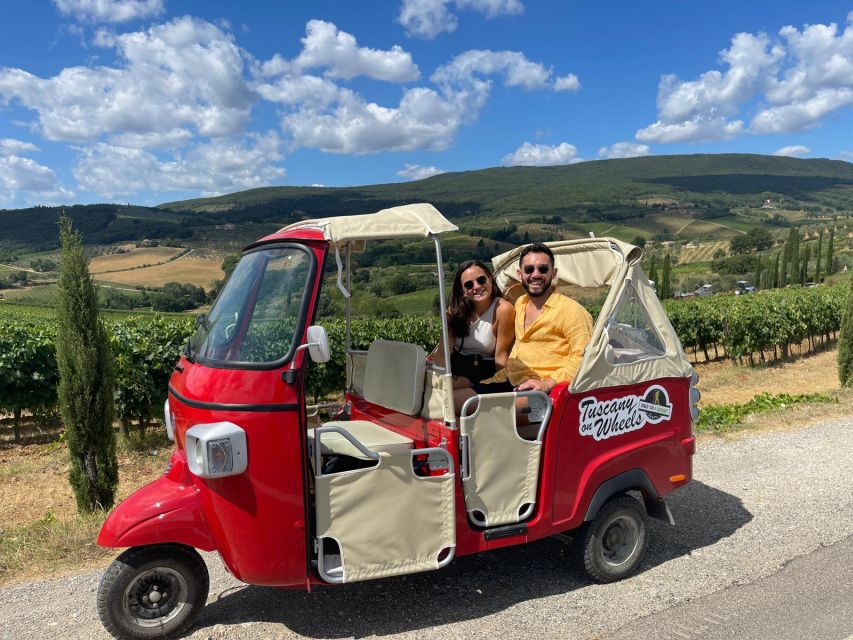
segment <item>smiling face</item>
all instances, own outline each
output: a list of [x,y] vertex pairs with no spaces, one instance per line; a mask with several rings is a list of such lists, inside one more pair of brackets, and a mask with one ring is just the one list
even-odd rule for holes
[[476,307],[480,306],[484,303],[491,303],[493,288],[491,277],[481,267],[474,265],[462,272],[460,276],[460,281],[462,288],[463,295]]
[[553,280],[556,276],[556,271],[548,255],[544,253],[531,252],[525,255],[517,272],[521,284],[531,298],[537,298],[548,294]]

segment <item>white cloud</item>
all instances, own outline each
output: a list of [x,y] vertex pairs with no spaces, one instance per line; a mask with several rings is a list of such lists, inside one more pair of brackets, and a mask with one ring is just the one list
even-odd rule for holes
[[601,147],[598,152],[598,157],[605,159],[630,158],[650,155],[650,149],[648,145],[638,144],[624,141],[615,143],[607,147]]
[[430,89],[416,88],[405,91],[398,107],[389,108],[365,101],[351,91],[341,90],[336,103],[326,110],[319,110],[303,107],[282,117],[282,128],[290,135],[295,147],[310,147],[329,152],[355,154],[423,149],[447,149],[463,121],[463,114],[458,106]]
[[583,161],[577,154],[577,148],[573,145],[564,142],[555,146],[540,144],[533,144],[526,142],[514,152],[502,158],[502,164],[506,166],[548,166],[572,164]]
[[554,91],[566,91],[575,92],[579,90],[581,86],[578,77],[574,74],[569,74],[565,76],[557,78],[554,83]]
[[431,39],[442,33],[448,33],[456,30],[458,23],[457,16],[448,9],[450,4],[461,10],[467,9],[483,13],[489,19],[502,15],[514,15],[521,14],[525,8],[519,0],[403,0],[397,21],[403,26],[410,37],[418,37]]
[[2,155],[0,159],[0,206],[13,207],[27,206],[34,195],[41,203],[65,201],[72,201],[74,194],[61,185],[52,169],[36,162],[29,158],[24,158],[17,155]]
[[159,16],[164,12],[163,0],[53,0],[54,4],[62,15],[71,17],[80,22],[99,22],[118,23],[136,19],[140,19]]
[[446,172],[445,171],[434,166],[424,166],[406,163],[401,170],[397,171],[397,175],[410,180],[419,180],[443,173]]
[[853,152],[849,151],[842,151],[841,153],[840,151],[840,156],[848,162],[853,161]]
[[723,140],[728,140],[738,136],[745,130],[741,120],[729,121],[722,117],[716,118],[695,117],[684,122],[666,124],[659,121],[637,132],[636,137],[639,141],[657,143],[696,142]]
[[152,147],[167,139],[172,145],[181,129],[190,129],[196,134],[215,137],[232,135],[242,130],[249,119],[251,106],[258,99],[249,89],[243,75],[243,55],[231,37],[212,24],[188,16],[142,31],[115,35],[103,31],[98,34],[96,44],[115,48],[121,61],[118,67],[69,67],[52,78],[42,79],[20,69],[0,68],[0,102],[15,100],[38,113],[38,127],[44,137],[53,140],[89,142],[113,136],[136,136],[135,146]]
[[[778,40],[773,41],[764,34],[739,33],[733,37],[731,47],[721,52],[721,60],[727,67],[726,71],[710,70],[691,81],[681,81],[673,75],[662,76],[658,98],[658,121],[637,132],[637,139],[646,142],[678,142],[728,139],[743,133],[763,134],[796,132],[816,126],[829,114],[853,105],[853,11],[843,32],[835,24],[806,25],[801,31],[791,26],[780,28]],[[750,110],[754,110],[748,126],[744,125]]]
[[794,145],[790,146],[786,146],[775,151],[773,155],[777,156],[796,157],[800,157],[811,152],[809,147],[802,145]]
[[18,155],[26,153],[30,153],[39,151],[39,148],[35,145],[31,143],[9,138],[2,138],[0,141],[0,156],[14,155]]
[[[348,33],[339,30],[334,24],[318,20],[310,20],[306,26],[306,36],[302,39],[303,49],[294,61],[283,64],[284,69],[293,73],[301,73],[306,70],[320,67],[328,69],[324,75],[331,78],[350,79],[360,75],[390,82],[405,82],[417,80],[420,76],[419,68],[413,62],[411,55],[397,45],[386,51],[357,46],[356,38]],[[275,69],[274,65],[269,64],[267,70]],[[278,57],[279,64],[284,62]]]
[[206,196],[264,186],[281,181],[286,175],[285,170],[274,163],[282,159],[280,139],[275,133],[263,135],[251,135],[247,141],[217,140],[207,144],[200,144],[165,159],[145,150],[98,143],[82,149],[73,172],[81,187],[108,198],[134,194],[144,191],[168,192],[173,191],[198,191]]
[[[355,154],[423,149],[443,150],[450,146],[459,128],[464,124],[475,120],[490,95],[493,76],[502,77],[504,85],[529,90],[557,90],[553,71],[517,52],[471,50],[461,54],[437,70],[431,78],[438,88],[419,87],[404,89],[399,105],[386,107],[366,100],[354,91],[340,87],[325,77],[285,75],[271,82],[259,82],[254,89],[258,94],[289,109],[282,116],[282,128],[290,136],[293,147],[310,147],[329,152]],[[285,72],[286,66],[280,65],[274,70],[269,62],[265,71]]]
[[490,81],[482,76],[503,75],[505,85],[509,87],[520,87],[526,90],[544,89],[565,90],[574,85],[580,86],[574,74],[554,80],[552,70],[539,63],[528,60],[522,53],[513,51],[469,50],[458,55],[449,63],[438,68],[430,79],[450,92],[457,92],[461,90],[487,95]]

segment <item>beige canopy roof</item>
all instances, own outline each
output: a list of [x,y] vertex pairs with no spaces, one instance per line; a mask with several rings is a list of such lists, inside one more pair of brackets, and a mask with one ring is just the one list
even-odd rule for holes
[[[555,265],[558,275],[556,284],[584,287],[601,287],[610,285],[623,264],[636,264],[642,256],[642,250],[635,246],[613,238],[585,238],[581,239],[545,243],[555,253]],[[520,281],[517,277],[518,259],[523,245],[492,258],[493,271],[499,285],[504,291]]]
[[328,240],[334,244],[342,244],[352,241],[387,239],[420,238],[458,230],[458,227],[449,221],[433,206],[427,203],[418,203],[389,208],[370,214],[343,216],[306,220],[283,227],[280,232],[303,228],[320,228]]

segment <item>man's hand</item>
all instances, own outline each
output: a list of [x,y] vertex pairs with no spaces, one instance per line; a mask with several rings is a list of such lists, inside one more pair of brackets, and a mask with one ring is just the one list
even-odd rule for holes
[[556,386],[556,382],[549,378],[544,379],[530,379],[519,384],[516,388],[517,391],[527,391],[531,390],[536,391],[540,391],[548,393]]

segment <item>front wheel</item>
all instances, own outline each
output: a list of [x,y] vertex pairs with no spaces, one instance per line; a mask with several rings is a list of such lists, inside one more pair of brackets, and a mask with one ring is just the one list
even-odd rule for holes
[[580,562],[588,575],[594,580],[604,583],[619,580],[628,576],[636,570],[645,552],[647,540],[648,520],[643,506],[635,499],[625,494],[610,499],[605,503],[594,518],[580,529],[575,538]]
[[102,577],[97,594],[97,609],[100,620],[107,631],[120,640],[144,640],[176,637],[188,628],[206,602],[209,588],[209,575],[204,561],[194,549],[178,544],[161,544],[128,549],[115,560]]

